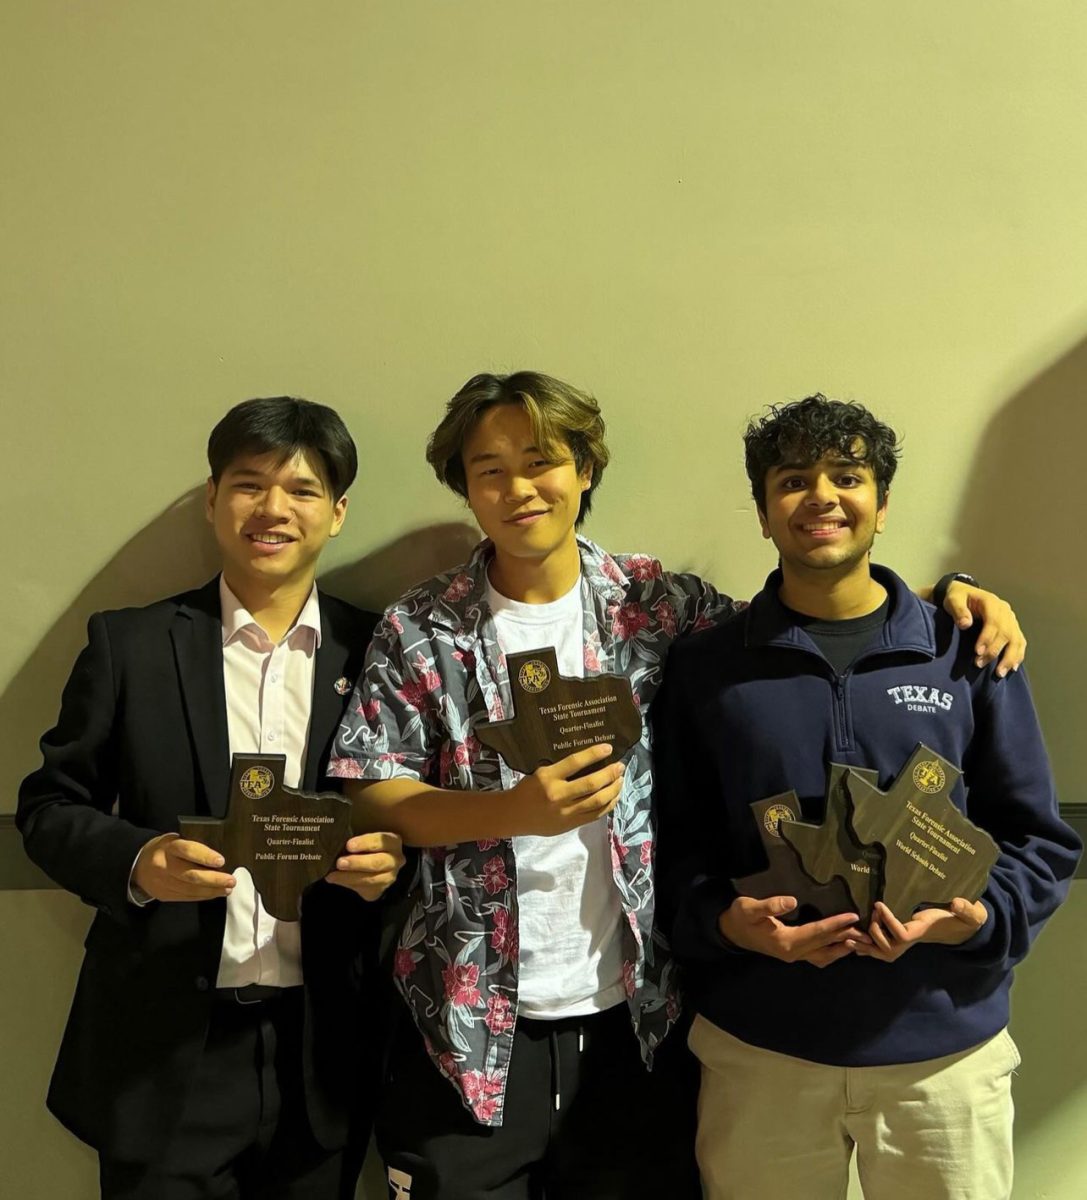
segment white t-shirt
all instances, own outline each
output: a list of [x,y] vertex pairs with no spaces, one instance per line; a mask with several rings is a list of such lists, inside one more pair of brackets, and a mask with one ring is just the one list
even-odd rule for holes
[[[548,1019],[588,1014],[610,1008],[624,999],[621,927],[623,912],[613,878],[606,817],[554,837],[518,836],[513,839],[519,913],[519,1015]],[[525,604],[500,595],[488,582],[487,597],[494,616],[499,645],[505,655],[554,646],[560,673],[569,677],[584,677],[583,614],[579,581],[561,599],[545,604]]]

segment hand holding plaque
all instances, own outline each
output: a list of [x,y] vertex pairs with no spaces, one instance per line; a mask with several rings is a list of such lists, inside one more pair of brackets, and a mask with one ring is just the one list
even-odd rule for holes
[[550,765],[588,747],[604,743],[612,745],[611,755],[583,769],[585,775],[621,758],[642,736],[641,714],[634,703],[630,683],[623,675],[601,674],[579,679],[559,675],[555,650],[549,647],[507,656],[507,668],[514,700],[514,717],[504,720],[479,724],[473,731],[481,742],[498,752],[510,767],[526,776],[542,765]]
[[233,756],[227,819],[182,816],[178,825],[182,837],[201,842],[224,855],[226,871],[246,867],[268,913],[282,921],[298,921],[303,889],[330,873],[350,834],[351,807],[339,793],[312,793],[284,787],[281,782],[286,761],[283,755],[237,754]]

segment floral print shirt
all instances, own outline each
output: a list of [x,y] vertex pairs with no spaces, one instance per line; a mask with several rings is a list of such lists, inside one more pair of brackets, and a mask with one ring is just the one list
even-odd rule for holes
[[[365,668],[340,729],[328,772],[333,777],[373,780],[412,778],[447,790],[511,789],[521,776],[474,736],[478,725],[513,713],[509,681],[486,596],[486,568],[494,547],[485,540],[465,566],[415,587],[388,609],[373,638]],[[414,904],[398,941],[393,974],[439,1070],[457,1087],[467,1108],[481,1125],[500,1125],[517,1009],[518,967],[517,866],[511,840],[490,839],[422,850]],[[679,1012],[673,966],[666,943],[654,924],[652,770],[647,718],[671,641],[731,615],[741,607],[695,576],[668,573],[648,555],[612,556],[580,537],[585,676],[609,671],[627,676],[643,718],[642,738],[626,755],[622,795],[608,817],[613,877],[624,914],[624,981],[633,1024],[647,1062]]]

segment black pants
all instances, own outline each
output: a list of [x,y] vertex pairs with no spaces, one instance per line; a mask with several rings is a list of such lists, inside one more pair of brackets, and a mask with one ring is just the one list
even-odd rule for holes
[[330,1153],[315,1143],[305,1111],[301,1047],[304,999],[302,987],[285,989],[280,997],[246,1005],[221,997],[214,1003],[208,1037],[180,1123],[172,1135],[161,1160],[147,1165],[100,1158],[102,1200],[333,1200],[354,1194],[354,1182],[341,1179],[343,1152]]
[[694,1154],[699,1066],[686,1047],[686,1029],[674,1029],[656,1054],[652,1073],[643,1065],[625,1004],[603,1013],[555,1021],[519,1020],[516,1028],[502,1127],[478,1126],[425,1053],[421,1037],[409,1019],[402,1022],[395,1042],[376,1130],[393,1200],[643,1200],[648,1197],[687,1200],[702,1197]]

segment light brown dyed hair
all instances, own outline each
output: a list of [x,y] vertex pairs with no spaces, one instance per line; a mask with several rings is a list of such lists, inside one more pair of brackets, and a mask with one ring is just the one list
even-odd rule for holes
[[465,383],[447,404],[445,416],[428,440],[427,459],[439,480],[463,498],[467,498],[467,482],[463,460],[463,447],[484,412],[499,404],[521,405],[529,417],[536,443],[544,456],[558,460],[564,457],[567,446],[580,475],[589,467],[592,473],[590,485],[582,494],[576,526],[580,526],[590,511],[593,493],[599,484],[610,457],[604,438],[605,426],[597,402],[591,395],[555,378],[539,372],[521,371],[508,375],[478,374]]

